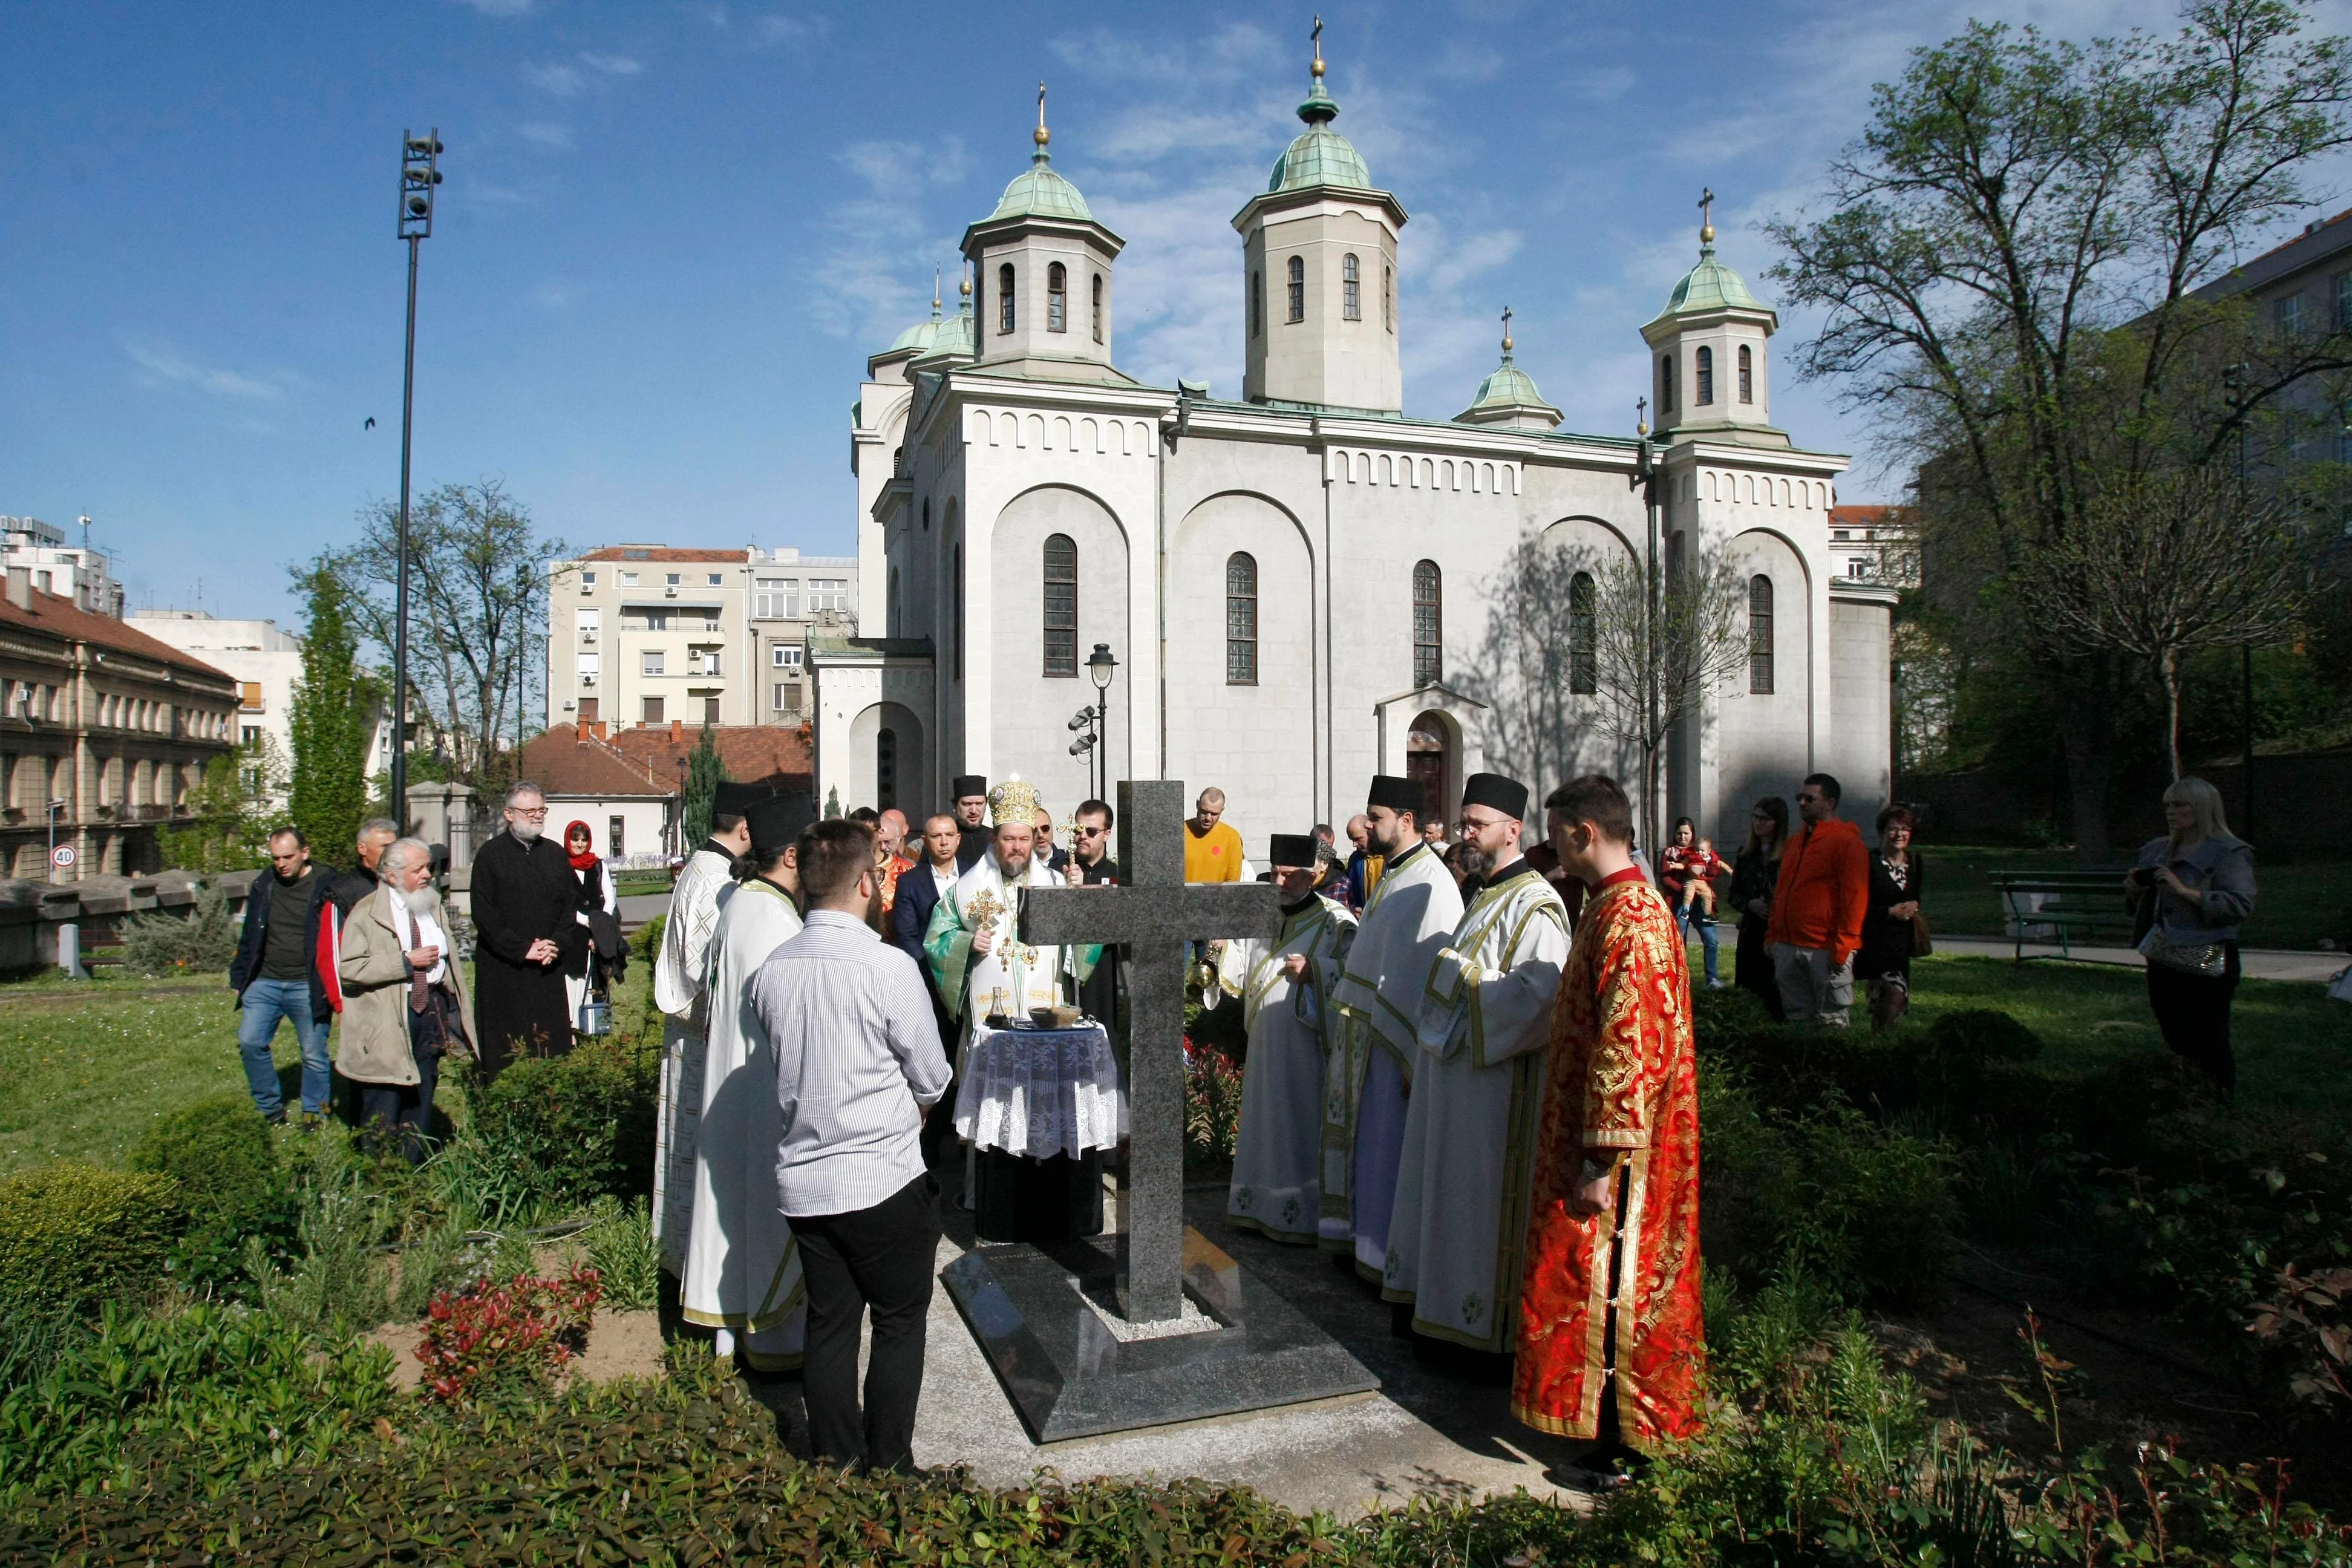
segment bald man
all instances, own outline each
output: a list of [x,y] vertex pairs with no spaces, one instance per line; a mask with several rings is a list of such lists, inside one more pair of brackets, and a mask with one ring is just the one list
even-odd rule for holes
[[1185,877],[1188,882],[1229,882],[1242,880],[1244,874],[1242,839],[1237,830],[1222,820],[1227,798],[1220,787],[1205,787],[1197,799],[1194,816],[1186,821]]

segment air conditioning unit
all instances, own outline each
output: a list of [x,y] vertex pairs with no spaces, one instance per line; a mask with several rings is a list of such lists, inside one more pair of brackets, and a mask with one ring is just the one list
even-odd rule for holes
[[675,598],[678,596],[678,589],[677,585],[665,585],[665,596],[668,598]]
[[593,584],[583,581],[579,584],[579,593],[583,595],[592,595],[595,591]]
[[593,628],[582,630],[580,639],[583,644],[595,644],[598,640],[598,632]]
[[581,686],[585,687],[593,687],[597,684],[598,679],[595,675],[583,675],[580,679]]

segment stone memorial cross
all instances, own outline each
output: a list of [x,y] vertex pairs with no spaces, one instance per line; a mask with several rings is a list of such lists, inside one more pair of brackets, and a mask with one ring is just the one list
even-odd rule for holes
[[1117,944],[1126,948],[1130,1024],[1128,1059],[1130,1131],[1128,1179],[1128,1233],[1120,1274],[1119,1302],[1130,1321],[1155,1322],[1181,1317],[1183,1267],[1183,979],[1186,946],[1196,939],[1272,938],[1282,929],[1278,893],[1272,885],[1255,882],[1187,886],[1184,878],[1185,787],[1181,781],[1130,781],[1118,785],[1120,886],[1022,888],[1017,928],[1022,942],[1036,944]]

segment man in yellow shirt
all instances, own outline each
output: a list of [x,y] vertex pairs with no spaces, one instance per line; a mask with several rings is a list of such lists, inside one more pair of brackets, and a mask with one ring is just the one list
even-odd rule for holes
[[1210,785],[1197,797],[1195,816],[1188,820],[1185,847],[1185,875],[1187,882],[1234,882],[1243,879],[1243,842],[1236,829],[1221,822],[1226,801],[1223,790]]

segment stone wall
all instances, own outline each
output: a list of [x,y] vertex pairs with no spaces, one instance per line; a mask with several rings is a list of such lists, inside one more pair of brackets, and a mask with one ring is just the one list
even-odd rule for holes
[[95,875],[77,883],[54,885],[20,879],[0,879],[0,973],[12,973],[57,965],[58,928],[69,922],[79,925],[85,953],[96,942],[104,946],[131,915],[158,910],[188,911],[207,882],[215,882],[226,891],[231,914],[240,917],[257,871],[230,872],[212,878],[169,870],[142,879]]

